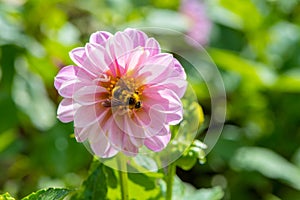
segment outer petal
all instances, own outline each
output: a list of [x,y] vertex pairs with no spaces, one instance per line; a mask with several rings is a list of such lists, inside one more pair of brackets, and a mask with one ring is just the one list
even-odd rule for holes
[[86,50],[82,47],[77,47],[79,48],[76,48],[70,51],[69,54],[70,57],[75,64],[83,68],[84,68],[85,64],[86,64],[85,61],[87,58],[85,51]]
[[118,150],[117,150],[111,146],[111,145],[101,130],[98,124],[96,122],[89,131],[93,131],[94,132],[89,132],[90,135],[89,140],[90,146],[92,150],[96,155],[100,157],[105,158],[111,157],[118,153]]
[[135,29],[127,28],[124,32],[132,39],[133,43],[133,48],[140,47],[144,47],[144,49],[149,51],[151,56],[155,55],[159,53],[160,53],[160,47],[157,41],[153,38],[148,38],[148,36],[143,32]]
[[[80,48],[76,48],[69,52],[69,55],[73,62],[80,67],[88,71],[93,77],[97,77],[99,73],[103,72],[106,68],[106,65],[97,65],[97,63],[94,63],[88,56],[86,47],[78,47]],[[99,46],[101,47],[98,48],[104,48],[98,45]],[[98,44],[93,44],[96,45]],[[99,56],[101,56],[100,54]]]
[[113,112],[113,117],[115,125],[123,132],[130,137],[134,137],[132,141],[134,145],[140,147],[142,144],[142,139],[150,137],[158,133],[167,122],[167,114],[163,112],[164,108],[161,105],[157,104],[155,105],[151,105],[151,107],[145,105],[141,110],[135,111],[130,114],[124,114],[116,112]]
[[75,91],[79,88],[84,86],[85,85],[81,82],[75,79],[76,80],[73,80],[67,81],[63,83],[58,91],[58,93],[62,96],[66,98],[72,98],[73,95]]
[[182,105],[180,100],[176,93],[169,89],[165,89],[157,87],[149,87],[151,88],[146,88],[143,93],[144,97],[143,99],[143,103],[145,106],[152,107],[157,104],[161,105],[163,109],[160,110],[160,112],[165,113],[167,117],[166,118],[166,123],[172,125],[178,124],[182,119],[183,115]]
[[108,39],[109,38],[113,36],[111,33],[104,31],[100,31],[93,33],[90,37],[90,38],[89,42],[91,43],[95,43],[103,46]]
[[172,77],[166,78],[165,80],[160,83],[158,83],[157,87],[166,88],[171,90],[175,92],[179,98],[182,98],[184,95],[186,91],[187,85],[188,84],[187,81],[181,78],[174,76]]
[[102,157],[105,158],[109,158],[115,156],[119,151],[116,149],[111,145],[110,145],[108,149],[106,151]]
[[149,51],[151,56],[153,56],[160,53],[161,49],[160,51],[160,46],[158,42],[153,38],[148,38],[150,39],[147,39],[145,46],[145,50],[148,50]]
[[78,108],[75,114],[74,115],[74,126],[77,127],[84,127],[89,126],[97,121],[102,121],[101,119],[103,118],[108,111],[108,109],[103,107],[102,106],[97,104],[93,104],[93,105],[82,106]]
[[171,70],[172,72],[169,77],[162,82],[161,85],[164,85],[165,87],[170,89],[174,91],[180,98],[183,97],[184,94],[186,90],[187,85],[186,76],[184,69],[178,61],[178,60],[174,58],[173,61],[175,70]]
[[151,81],[151,84],[160,85],[162,89],[163,88],[167,88],[175,92],[180,98],[183,97],[184,94],[186,90],[187,85],[186,76],[184,69],[178,61],[174,58],[173,59],[172,64],[169,65],[167,70],[165,71],[169,73],[164,73],[164,78],[163,80],[159,79],[154,79],[156,80]]
[[138,147],[133,144],[131,140],[132,137],[127,136],[129,135],[124,134],[123,141],[123,145],[122,152],[127,155],[130,156],[136,156],[136,154],[137,154],[139,150]]
[[177,59],[174,58],[173,61],[174,65],[174,69],[176,69],[172,71],[172,73],[173,71],[172,76],[180,78],[185,80],[186,78],[186,74],[183,67],[182,66]]
[[89,80],[91,81],[93,77],[89,75],[87,71],[76,66],[71,65],[69,66],[63,67],[58,73],[55,78],[54,83],[55,88],[58,90],[62,87],[60,86],[67,81],[73,80],[78,78],[79,76],[81,80]]
[[57,112],[57,116],[59,120],[65,123],[70,122],[74,120],[74,114],[77,108],[76,104],[74,104],[72,99],[63,99],[60,103]]
[[98,71],[97,70],[97,66],[94,65],[89,59],[86,54],[85,49],[84,47],[78,47],[69,52],[69,55],[73,62],[80,67],[86,70],[90,73],[91,73],[95,78]]
[[103,101],[103,99],[105,96],[107,92],[108,91],[104,88],[96,85],[92,85],[90,86],[85,86],[81,88],[77,91],[75,92],[74,97],[73,97],[76,102],[82,105],[89,105],[97,103],[101,101]]
[[125,33],[132,39],[133,43],[133,48],[140,47],[138,46],[144,47],[146,43],[146,41],[148,38],[148,37],[144,32],[134,29],[129,28],[125,29],[124,33]]
[[133,144],[130,139],[130,136],[129,136],[122,131],[118,126],[119,125],[112,125],[111,130],[108,131],[108,139],[115,149],[121,151],[127,155],[132,156],[137,154],[138,152],[138,147]]
[[85,127],[81,128],[75,127],[75,137],[78,142],[83,142],[87,139],[91,140],[91,141],[96,139],[97,138],[96,136],[101,133],[102,134],[103,132],[98,123],[99,122],[95,122],[95,123]]
[[57,90],[59,90],[59,89],[64,82],[70,80],[76,79],[74,66],[68,66],[64,67],[59,71],[54,80],[54,85]]
[[[131,122],[129,125],[133,126],[134,125],[139,124],[139,126],[143,128],[144,133],[143,134],[143,138],[148,138],[153,136],[159,133],[163,128],[167,122],[167,116],[168,116],[165,112],[161,112],[165,109],[161,106],[162,105],[156,104],[150,106],[149,108],[147,105],[142,106],[144,107],[144,113],[143,111],[139,111],[135,113],[135,121],[131,120]],[[140,137],[140,135],[138,135],[134,132],[132,133],[136,135],[136,137]]]
[[156,135],[150,138],[145,139],[145,143],[144,141],[145,146],[151,150],[157,152],[162,150],[166,147],[170,140],[171,136],[171,135],[168,128],[165,128],[161,130],[163,133]]
[[99,75],[99,74],[108,70],[108,65],[105,61],[104,58],[106,53],[104,47],[96,44],[91,43],[87,43],[85,47],[85,52],[87,57],[86,62],[91,62],[86,64],[91,64],[91,68],[90,69],[94,74]]
[[88,128],[90,128],[89,125],[88,127],[80,128],[74,127],[74,131],[75,137],[77,142],[84,142],[88,137],[90,132],[89,132]]
[[171,54],[161,53],[147,59],[147,61],[140,68],[136,70],[135,77],[139,78],[142,77],[145,81],[146,84],[153,84],[161,82],[168,76],[170,72],[169,68],[173,61],[173,57]]

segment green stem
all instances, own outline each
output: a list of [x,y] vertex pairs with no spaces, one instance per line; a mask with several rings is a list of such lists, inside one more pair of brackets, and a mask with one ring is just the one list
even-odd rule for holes
[[175,173],[176,173],[176,167],[175,163],[173,163],[168,166],[168,170],[166,180],[167,187],[166,196],[166,200],[172,200],[173,185]]
[[121,194],[122,200],[129,200],[128,185],[128,179],[127,168],[126,157],[125,159],[124,155],[119,155],[118,163],[119,167],[119,176],[121,187]]

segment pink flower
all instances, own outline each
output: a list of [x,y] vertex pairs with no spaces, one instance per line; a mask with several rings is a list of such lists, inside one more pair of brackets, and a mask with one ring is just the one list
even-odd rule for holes
[[[187,37],[187,41],[192,45],[194,46],[205,45],[208,43],[210,31],[211,31],[212,24],[208,17],[207,16],[205,10],[206,9],[203,3],[202,3],[197,0],[182,0],[181,4],[180,11],[186,18],[189,23],[188,30],[187,34],[190,38]],[[200,44],[196,44],[197,41]]]
[[178,61],[169,53],[162,53],[158,42],[141,31],[133,29],[127,29],[114,35],[107,32],[101,31],[92,34],[89,41],[85,46],[73,49],[70,53],[70,57],[77,64],[63,67],[55,78],[54,86],[63,98],[58,108],[58,117],[63,123],[74,121],[75,135],[78,142],[88,141],[93,152],[100,157],[112,157],[120,151],[130,156],[135,156],[143,145],[153,151],[160,151],[166,147],[171,137],[169,126],[179,123],[182,119],[183,112],[180,98],[184,95],[187,83],[184,70]]

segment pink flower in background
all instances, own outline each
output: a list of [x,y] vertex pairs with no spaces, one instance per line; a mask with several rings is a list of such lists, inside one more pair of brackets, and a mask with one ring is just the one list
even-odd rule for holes
[[[186,18],[189,24],[188,27],[189,31],[188,29],[187,35],[191,38],[187,38],[187,40],[190,44],[194,46],[198,46],[200,43],[201,45],[205,45],[208,43],[210,31],[211,31],[212,23],[207,16],[205,10],[206,9],[204,4],[197,0],[182,0],[180,9],[180,13],[182,13]],[[197,41],[199,44],[196,44]]]
[[55,78],[55,87],[63,98],[57,111],[59,119],[63,122],[74,122],[76,140],[79,142],[88,141],[93,152],[100,157],[112,157],[120,151],[130,156],[135,156],[143,145],[153,151],[159,151],[165,148],[171,137],[169,126],[179,123],[182,119],[183,112],[180,98],[184,95],[187,83],[184,70],[178,61],[170,54],[161,52],[158,42],[141,31],[133,29],[127,29],[114,35],[107,32],[101,31],[92,34],[89,41],[85,46],[73,49],[70,53],[70,57],[77,64],[63,67]]

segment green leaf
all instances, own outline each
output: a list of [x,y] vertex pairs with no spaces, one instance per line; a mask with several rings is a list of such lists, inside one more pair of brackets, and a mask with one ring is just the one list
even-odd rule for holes
[[[163,182],[161,178],[157,178],[157,177],[161,177],[160,173],[156,173],[152,172],[150,173],[128,173],[128,184],[129,198],[132,199],[139,199],[156,200],[163,199],[162,191],[161,189],[162,185],[161,183]],[[110,185],[108,185],[108,191],[106,199],[121,199],[120,191],[119,174],[117,170],[113,169],[110,170],[108,175],[108,173],[106,173],[107,177],[107,180],[114,179],[117,175],[118,179],[118,182],[117,187],[113,187]],[[158,174],[155,177],[154,174]]]
[[1,123],[0,129],[0,133],[1,133],[10,129],[17,125],[18,121],[17,114],[17,110],[15,105],[13,101],[9,95],[11,95],[7,92],[1,92],[0,97],[0,104],[1,116],[6,116],[0,118],[0,125]]
[[[0,50],[1,54],[0,53],[1,58],[0,60],[1,74],[2,72],[1,79],[1,88],[4,91],[10,92],[11,88],[11,87],[15,73],[14,63],[16,58],[20,52],[20,49],[15,46],[11,45],[4,45],[6,46],[1,46]],[[0,35],[0,42],[1,40],[1,33]],[[0,26],[1,24],[1,19],[0,21]]]
[[261,14],[254,3],[250,0],[244,0],[242,4],[239,0],[220,0],[220,6],[221,6],[236,15],[240,17],[241,22],[242,20],[242,25],[244,30],[254,30],[260,27],[261,24],[263,19]]
[[40,77],[34,74],[29,71],[26,60],[20,58],[16,62],[17,67],[18,65],[18,70],[15,76],[13,84],[12,93],[14,101],[21,110],[28,115],[32,122],[38,129],[42,130],[46,130],[53,126],[56,121],[55,105],[53,103],[49,98],[46,89],[42,80]]
[[60,200],[67,196],[71,191],[71,190],[60,188],[49,188],[47,189],[43,189],[33,193],[23,198],[22,200],[56,200]]
[[275,90],[273,91],[286,92],[295,92],[299,93],[300,91],[300,71],[298,70],[291,70],[279,76],[277,80],[271,89]]
[[117,188],[118,184],[118,182],[116,174],[115,174],[113,169],[109,167],[105,166],[104,167],[104,171],[106,175],[107,179],[107,183],[108,187],[113,188]]
[[155,183],[149,176],[148,177],[146,173],[128,173],[128,178],[134,183],[140,186],[144,187],[145,191],[151,190],[155,189]]
[[212,48],[208,50],[209,54],[217,65],[224,70],[234,72],[238,74],[246,81],[250,81],[252,85],[261,86],[269,86],[275,83],[276,79],[277,78],[275,73],[270,69],[266,66],[261,63],[256,62],[243,58],[239,55],[236,53],[230,51],[218,49],[214,49]]
[[216,187],[212,188],[205,188],[197,190],[196,190],[193,192],[187,192],[187,188],[185,194],[184,199],[189,200],[219,200],[223,198],[224,194],[223,189],[222,191],[221,187]]
[[179,177],[175,175],[173,184],[172,199],[175,200],[181,200],[183,197],[185,193],[185,186],[184,184]]
[[223,190],[219,187],[218,186],[213,188],[205,188],[197,190],[192,186],[188,184],[183,182],[176,176],[174,178],[173,192],[172,197],[173,200],[219,200],[223,198],[224,194]]
[[153,158],[145,156],[146,155],[140,155],[140,154],[135,157],[134,158],[135,163],[140,166],[150,171],[157,171],[158,169],[158,168],[157,164]]
[[300,169],[279,155],[272,151],[268,149],[256,147],[244,147],[240,148],[234,156],[231,164],[234,169],[241,170],[257,171],[265,176],[271,178],[280,180],[284,182],[294,188],[300,190]]
[[1,195],[0,196],[0,200],[15,200],[15,198],[11,197],[9,193],[5,193]]
[[96,160],[92,163],[92,164],[88,178],[85,180],[77,193],[78,194],[71,199],[76,199],[80,200],[84,199],[85,200],[93,200],[106,199],[107,191],[107,180],[103,169],[103,165],[100,161]]

